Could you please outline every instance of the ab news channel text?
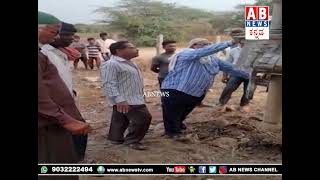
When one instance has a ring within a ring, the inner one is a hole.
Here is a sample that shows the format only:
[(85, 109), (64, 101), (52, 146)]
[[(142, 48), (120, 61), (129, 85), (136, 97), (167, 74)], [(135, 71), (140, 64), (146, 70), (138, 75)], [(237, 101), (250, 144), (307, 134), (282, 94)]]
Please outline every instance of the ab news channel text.
[(38, 175), (42, 176), (55, 175), (97, 175), (101, 176), (116, 175), (282, 175), (283, 170), (281, 164), (93, 164), (38, 164)]

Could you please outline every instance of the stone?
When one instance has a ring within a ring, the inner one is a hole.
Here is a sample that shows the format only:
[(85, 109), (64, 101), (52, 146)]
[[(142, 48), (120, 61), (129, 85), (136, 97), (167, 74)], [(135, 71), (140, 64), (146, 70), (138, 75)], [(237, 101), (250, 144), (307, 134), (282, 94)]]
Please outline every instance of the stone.
[(99, 81), (99, 77), (84, 77), (83, 80), (90, 82), (98, 82)]
[(200, 154), (196, 153), (188, 155), (193, 159), (198, 160), (203, 160), (206, 158)]
[(219, 120), (214, 120), (213, 123), (217, 128), (221, 128), (221, 129), (229, 125), (231, 123), (226, 120), (222, 119), (217, 119)]
[(242, 138), (241, 140), (240, 138), (240, 143), (243, 144), (247, 143), (251, 140), (248, 138)]
[(158, 124), (154, 126), (153, 130), (155, 131), (153, 132), (161, 132), (159, 131), (163, 132), (164, 130), (164, 124), (162, 123), (158, 123)]
[(238, 141), (236, 139), (227, 137), (222, 137), (215, 139), (212, 143), (212, 145), (220, 147), (224, 149), (229, 149), (231, 150), (232, 148), (237, 146)]

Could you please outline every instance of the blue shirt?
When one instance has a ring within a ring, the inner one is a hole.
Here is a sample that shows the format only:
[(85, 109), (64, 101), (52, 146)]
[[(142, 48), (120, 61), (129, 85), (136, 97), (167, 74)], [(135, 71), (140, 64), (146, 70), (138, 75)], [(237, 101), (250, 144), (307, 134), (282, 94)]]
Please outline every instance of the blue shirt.
[(174, 70), (170, 71), (164, 80), (162, 84), (161, 89), (174, 89), (196, 97), (200, 97), (212, 86), (215, 76), (221, 71), (225, 72), (231, 75), (242, 77), (248, 79), (250, 74), (243, 71), (237, 70), (235, 66), (231, 63), (225, 62), (217, 58), (214, 54), (232, 45), (232, 41), (209, 45), (203, 48), (195, 49), (187, 49), (177, 54), (177, 58), (176, 63)]

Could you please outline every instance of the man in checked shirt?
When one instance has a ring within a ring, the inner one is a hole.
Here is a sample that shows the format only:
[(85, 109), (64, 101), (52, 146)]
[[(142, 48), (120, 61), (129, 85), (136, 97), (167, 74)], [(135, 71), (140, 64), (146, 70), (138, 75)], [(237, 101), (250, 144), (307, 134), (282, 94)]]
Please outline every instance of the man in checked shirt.
[[(101, 77), (103, 92), (108, 98), (108, 102), (113, 108), (108, 138), (114, 144), (124, 144), (136, 150), (144, 150), (147, 148), (140, 143), (149, 128), (152, 117), (145, 104), (144, 98), (143, 87), (144, 87), (142, 74), (137, 65), (130, 60), (140, 55), (138, 49), (131, 43), (127, 41), (119, 41), (111, 44), (110, 49), (111, 55), (110, 60), (102, 62), (101, 69)], [(128, 133), (124, 138), (124, 132), (128, 127)]]

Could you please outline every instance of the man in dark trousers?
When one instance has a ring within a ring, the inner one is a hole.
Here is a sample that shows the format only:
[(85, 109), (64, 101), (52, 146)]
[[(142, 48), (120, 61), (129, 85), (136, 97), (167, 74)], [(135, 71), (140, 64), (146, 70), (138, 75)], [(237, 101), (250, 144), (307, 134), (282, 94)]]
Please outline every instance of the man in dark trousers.
[[(38, 45), (39, 43), (38, 60), (38, 163), (75, 163), (82, 159), (76, 153), (72, 135), (83, 135), (88, 134), (91, 130), (90, 125), (80, 120), (81, 116), (75, 105), (73, 98), (64, 82), (60, 77), (56, 67), (51, 63), (45, 55), (40, 52), (42, 45), (51, 43), (56, 35), (57, 35), (60, 28), (60, 21), (53, 16), (42, 12), (38, 13), (39, 34)], [(67, 180), (77, 180), (78, 176), (39, 176), (38, 179), (45, 180), (52, 180), (56, 179)]]
[[(228, 109), (232, 109), (226, 105), (228, 101), (229, 101), (231, 97), (233, 92), (237, 90), (239, 86), (243, 83), (243, 94), (240, 101), (240, 111), (245, 112), (249, 112), (249, 105), (250, 99), (247, 98), (247, 89), (249, 82), (249, 78), (245, 78), (237, 76), (231, 76), (226, 73), (223, 74), (222, 82), (226, 82), (226, 87), (224, 88), (222, 93), (219, 99), (219, 104), (222, 112), (224, 112)], [(229, 54), (227, 57), (226, 61), (233, 64), (238, 67), (241, 67), (243, 63), (238, 61), (241, 53), (241, 51), (244, 46), (243, 40), (242, 42), (241, 40), (238, 46), (231, 49)], [(247, 70), (248, 74), (249, 73), (251, 72)]]
[[(109, 60), (102, 63), (101, 72), (101, 77), (103, 92), (108, 97), (108, 101), (113, 108), (110, 128), (108, 138), (114, 144), (125, 144), (136, 150), (143, 150), (147, 148), (140, 143), (140, 142), (144, 137), (150, 125), (152, 117), (145, 105), (143, 87), (144, 89), (142, 74), (138, 67), (131, 59), (138, 56), (138, 49), (131, 43), (127, 41), (119, 41), (111, 44), (110, 49), (112, 55)], [(124, 137), (124, 132), (128, 127), (128, 134)]]
[(84, 65), (86, 70), (88, 69), (88, 60), (87, 53), (86, 44), (80, 41), (80, 36), (76, 35), (75, 34), (74, 39), (73, 43), (69, 46), (72, 47), (79, 51), (81, 55), (82, 56), (74, 60), (74, 69), (77, 69), (78, 67), (78, 62), (81, 60), (82, 61)]

